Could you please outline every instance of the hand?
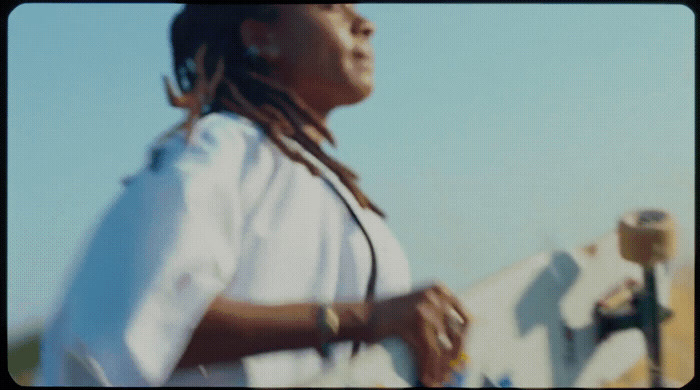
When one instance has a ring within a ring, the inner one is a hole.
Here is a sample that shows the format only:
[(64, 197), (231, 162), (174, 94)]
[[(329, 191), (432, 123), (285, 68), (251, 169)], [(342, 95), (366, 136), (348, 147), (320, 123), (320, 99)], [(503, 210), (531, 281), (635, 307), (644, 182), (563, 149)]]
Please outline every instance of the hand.
[(371, 318), (371, 331), (375, 340), (391, 336), (399, 336), (411, 346), (417, 359), (418, 377), (425, 386), (441, 386), (453, 369), (449, 363), (459, 358), (463, 348), (466, 331), (468, 327), (468, 316), (458, 300), (443, 284), (436, 284), (430, 287), (402, 296), (374, 303)]

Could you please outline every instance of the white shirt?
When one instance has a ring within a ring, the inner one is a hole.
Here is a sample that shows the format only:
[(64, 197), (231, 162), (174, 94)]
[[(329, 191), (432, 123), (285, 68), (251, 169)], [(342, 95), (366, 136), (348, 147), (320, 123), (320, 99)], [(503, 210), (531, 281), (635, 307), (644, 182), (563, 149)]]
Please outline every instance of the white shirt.
[[(61, 307), (48, 326), (41, 349), (40, 385), (109, 384), (119, 386), (140, 386), (151, 385), (292, 386), (318, 374), (339, 359), (349, 359), (351, 342), (336, 343), (329, 362), (324, 363), (313, 348), (272, 352), (247, 357), (238, 362), (215, 364), (189, 369), (175, 369), (193, 332), (213, 299), (219, 295), (236, 300), (264, 304), (300, 302), (326, 302), (364, 299), (371, 266), (370, 250), (367, 239), (330, 183), (338, 180), (330, 175), (323, 178), (311, 175), (306, 167), (289, 159), (251, 121), (230, 113), (209, 114), (196, 123), (190, 144), (186, 146), (182, 134), (171, 138), (163, 144), (153, 170), (146, 166), (133, 179), (105, 215), (86, 250), (74, 280)], [(381, 299), (410, 291), (409, 266), (399, 245), (381, 218), (369, 210), (359, 209), (349, 192), (343, 188), (346, 200), (352, 203), (373, 243), (377, 261), (376, 298)]]

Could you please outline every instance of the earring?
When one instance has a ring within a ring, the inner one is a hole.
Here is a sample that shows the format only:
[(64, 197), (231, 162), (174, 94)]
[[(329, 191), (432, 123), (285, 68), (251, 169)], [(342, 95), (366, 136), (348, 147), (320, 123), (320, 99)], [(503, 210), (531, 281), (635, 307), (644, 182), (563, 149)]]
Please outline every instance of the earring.
[(250, 58), (255, 58), (259, 56), (260, 52), (260, 50), (254, 45), (250, 46), (249, 46), (246, 51), (246, 56)]

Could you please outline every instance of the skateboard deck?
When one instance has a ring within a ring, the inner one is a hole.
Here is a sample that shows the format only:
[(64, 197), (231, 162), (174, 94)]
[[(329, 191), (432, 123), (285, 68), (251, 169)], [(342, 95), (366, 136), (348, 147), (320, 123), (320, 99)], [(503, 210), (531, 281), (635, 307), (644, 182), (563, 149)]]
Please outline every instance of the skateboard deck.
[[(469, 356), (467, 366), (463, 371), (455, 373), (452, 381), (446, 384), (455, 387), (597, 387), (620, 376), (647, 353), (646, 341), (640, 328), (630, 328), (614, 332), (600, 340), (600, 323), (595, 314), (596, 305), (603, 299), (611, 297), (611, 292), (624, 290), (625, 286), (644, 283), (642, 267), (621, 257), (617, 229), (595, 240), (591, 244), (581, 248), (541, 253), (516, 263), (477, 283), (465, 291), (456, 294), (472, 317), (464, 351)], [(417, 384), (416, 374), (409, 348), (399, 339), (388, 339), (363, 350), (344, 365), (339, 365), (301, 386), (405, 387)], [(655, 268), (658, 301), (661, 306), (670, 307), (670, 273), (666, 264), (657, 264)], [(618, 301), (626, 299), (624, 294), (616, 294)]]

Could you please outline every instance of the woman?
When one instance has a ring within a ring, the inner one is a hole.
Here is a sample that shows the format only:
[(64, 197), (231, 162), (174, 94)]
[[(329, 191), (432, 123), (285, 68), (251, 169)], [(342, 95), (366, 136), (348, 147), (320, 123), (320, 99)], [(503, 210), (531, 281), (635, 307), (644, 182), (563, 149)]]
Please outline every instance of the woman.
[(187, 6), (173, 21), (172, 38), (176, 75), (184, 96), (168, 91), (172, 104), (190, 109), (188, 119), (155, 144), (150, 164), (128, 181), (125, 191), (108, 212), (93, 239), (63, 305), (45, 334), (42, 350), (42, 376), (44, 384), (293, 386), (352, 356), (365, 345), (394, 335), (404, 339), (416, 354), (420, 381), (427, 386), (439, 386), (450, 372), (450, 363), (460, 356), (468, 316), (451, 293), (440, 284), (410, 293), (410, 276), (403, 252), (383, 221), (381, 212), (357, 186), (354, 173), (324, 153), (322, 141), (335, 142), (325, 122), (333, 108), (362, 101), (373, 89), (373, 54), (369, 41), (376, 28), (349, 5), (318, 4), (238, 6)]

